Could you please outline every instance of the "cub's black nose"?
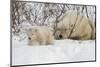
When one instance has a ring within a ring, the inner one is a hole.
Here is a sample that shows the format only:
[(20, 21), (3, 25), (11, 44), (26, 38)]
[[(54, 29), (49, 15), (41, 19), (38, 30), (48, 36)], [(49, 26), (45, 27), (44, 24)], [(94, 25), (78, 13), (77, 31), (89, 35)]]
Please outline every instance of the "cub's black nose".
[(28, 37), (29, 40), (32, 40), (30, 39), (32, 38)]
[(61, 35), (59, 35), (59, 38), (62, 39), (64, 37)]

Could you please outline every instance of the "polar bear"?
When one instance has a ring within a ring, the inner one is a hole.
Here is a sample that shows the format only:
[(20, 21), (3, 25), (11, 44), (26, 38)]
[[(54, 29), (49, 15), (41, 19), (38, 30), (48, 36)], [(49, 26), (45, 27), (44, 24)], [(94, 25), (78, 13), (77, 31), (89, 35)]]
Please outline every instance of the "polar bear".
[(52, 36), (52, 31), (48, 29), (50, 28), (43, 26), (32, 26), (34, 27), (30, 28), (29, 29), (27, 32), (28, 40), (28, 44), (31, 45), (46, 45), (53, 44), (54, 38), (53, 34)]
[(90, 20), (91, 19), (89, 19), (85, 16), (81, 14), (78, 14), (80, 13), (76, 10), (70, 10), (68, 11), (62, 16), (58, 19), (57, 26), (56, 27), (54, 37), (55, 35), (55, 39), (67, 39), (68, 38), (73, 39), (86, 40), (91, 39), (95, 39), (95, 28)]

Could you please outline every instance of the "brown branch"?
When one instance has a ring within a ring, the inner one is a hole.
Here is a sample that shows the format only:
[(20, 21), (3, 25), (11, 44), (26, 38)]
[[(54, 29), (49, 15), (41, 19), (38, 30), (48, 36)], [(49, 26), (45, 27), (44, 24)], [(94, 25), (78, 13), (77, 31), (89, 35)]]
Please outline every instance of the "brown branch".
[(55, 35), (57, 26), (58, 21), (59, 23), (58, 19), (62, 14), (64, 10), (65, 6), (64, 4), (63, 7), (61, 11), (61, 14), (59, 16), (55, 15), (57, 16), (56, 19), (55, 23), (54, 24), (54, 31), (53, 35)]
[(70, 37), (71, 36), (76, 25), (79, 13), (77, 9), (77, 16), (74, 24), (72, 28), (68, 37), (69, 39)]
[[(77, 12), (77, 17), (74, 25), (73, 26), (73, 27), (68, 37), (69, 39), (70, 37), (74, 31), (73, 31), (76, 26), (76, 23), (78, 18), (79, 12)], [(82, 16), (79, 22), (81, 23), (82, 20), (84, 16), (82, 15)], [(82, 12), (83, 15), (84, 6), (83, 5), (82, 9), (81, 13)], [(78, 8), (77, 11), (79, 10)]]

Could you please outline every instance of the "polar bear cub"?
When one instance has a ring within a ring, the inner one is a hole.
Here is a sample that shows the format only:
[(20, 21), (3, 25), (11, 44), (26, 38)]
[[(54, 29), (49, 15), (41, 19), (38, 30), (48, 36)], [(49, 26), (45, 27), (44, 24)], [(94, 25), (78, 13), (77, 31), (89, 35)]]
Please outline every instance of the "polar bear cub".
[(28, 40), (28, 44), (31, 45), (46, 45), (53, 44), (54, 39), (52, 31), (47, 27), (43, 26), (34, 26), (27, 31)]

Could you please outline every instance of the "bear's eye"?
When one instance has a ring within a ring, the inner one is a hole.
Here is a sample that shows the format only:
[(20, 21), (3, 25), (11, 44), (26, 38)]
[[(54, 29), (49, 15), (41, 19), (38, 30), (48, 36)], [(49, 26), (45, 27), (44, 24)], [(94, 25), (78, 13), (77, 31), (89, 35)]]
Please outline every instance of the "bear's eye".
[(59, 28), (57, 29), (55, 30), (62, 30)]
[(69, 29), (63, 29), (65, 31)]
[(63, 29), (66, 31), (68, 29)]
[(73, 24), (70, 26), (73, 27)]
[(32, 35), (34, 35), (33, 33)]

